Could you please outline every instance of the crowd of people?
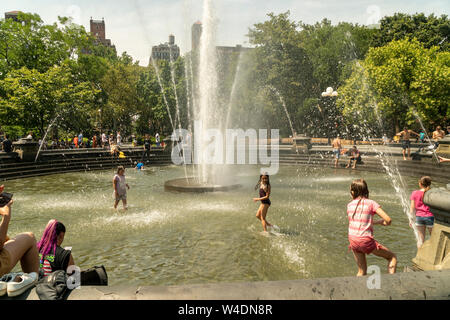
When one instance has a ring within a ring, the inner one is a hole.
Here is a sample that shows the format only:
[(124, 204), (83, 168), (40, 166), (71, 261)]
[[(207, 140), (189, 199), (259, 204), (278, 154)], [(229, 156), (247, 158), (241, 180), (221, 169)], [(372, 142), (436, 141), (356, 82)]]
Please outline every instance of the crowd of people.
[[(447, 135), (441, 126), (437, 126), (435, 132), (434, 130), (430, 139), (422, 129), (419, 134), (405, 126), (403, 130), (394, 136), (394, 142), (401, 143), (402, 145), (402, 154), (404, 160), (412, 159), (411, 156), (411, 141), (415, 135), (416, 139), (416, 142), (427, 143), (431, 144), (426, 149), (426, 151), (434, 152), (439, 146), (440, 141)], [(333, 149), (334, 159), (334, 167), (338, 168), (339, 161), (341, 156), (346, 154), (350, 157), (346, 168), (350, 168), (355, 169), (357, 163), (361, 163), (361, 155), (356, 145), (349, 149), (344, 149), (342, 140), (340, 136), (337, 136), (331, 143)], [(438, 158), (440, 162), (449, 162), (449, 159), (439, 156)], [(383, 134), (383, 144), (387, 145), (390, 141)], [(447, 132), (450, 136), (450, 125), (447, 128)], [(423, 147), (419, 149), (425, 149)]]
[[(42, 150), (53, 149), (69, 149), (92, 148), (97, 148), (110, 149), (113, 151), (116, 147), (120, 148), (124, 142), (131, 142), (132, 147), (135, 147), (139, 145), (137, 138), (133, 135), (124, 140), (119, 130), (115, 135), (112, 133), (103, 133), (99, 135), (95, 134), (91, 137), (84, 136), (82, 132), (72, 138), (49, 139), (42, 146)], [(13, 148), (12, 142), (8, 134), (0, 135), (0, 150), (7, 153), (12, 152)], [(150, 135), (146, 134), (144, 140), (144, 147), (149, 152), (152, 141)], [(155, 133), (155, 143), (157, 147), (163, 146), (159, 133)], [(25, 139), (34, 139), (33, 132), (29, 132)], [(42, 141), (40, 138), (38, 142), (40, 146)]]

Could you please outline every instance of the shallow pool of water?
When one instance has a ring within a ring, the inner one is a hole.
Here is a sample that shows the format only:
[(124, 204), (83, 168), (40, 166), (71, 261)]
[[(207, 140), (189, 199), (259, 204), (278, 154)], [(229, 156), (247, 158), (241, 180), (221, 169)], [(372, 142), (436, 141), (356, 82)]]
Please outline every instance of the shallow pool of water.
[[(39, 239), (48, 221), (53, 218), (65, 223), (67, 230), (63, 246), (72, 246), (75, 263), (83, 269), (96, 265), (105, 265), (108, 272), (110, 285), (124, 284), (145, 285), (167, 285), (197, 283), (278, 280), (356, 275), (357, 269), (352, 253), (348, 251), (346, 205), (350, 200), (349, 187), (352, 179), (362, 177), (368, 182), (371, 198), (378, 202), (393, 219), (393, 224), (388, 227), (375, 226), (375, 238), (398, 255), (400, 272), (416, 254), (416, 242), (395, 192), (386, 175), (376, 173), (291, 166), (283, 166), (277, 175), (271, 177), (272, 192), (268, 220), (280, 229), (276, 232), (263, 234), (261, 224), (255, 217), (258, 205), (251, 200), (258, 195), (254, 188), (259, 176), (259, 167), (236, 167), (234, 175), (242, 187), (233, 191), (204, 194), (175, 193), (164, 191), (164, 181), (185, 176), (183, 167), (154, 167), (140, 173), (127, 168), (126, 177), (131, 189), (128, 193), (129, 210), (116, 212), (113, 208), (112, 183), (113, 171), (72, 173), (10, 181), (5, 184), (8, 192), (13, 192), (15, 201), (9, 232), (9, 236), (26, 231), (33, 231)], [(368, 265), (377, 264), (386, 273), (386, 262), (380, 258), (369, 256)], [(407, 178), (408, 194), (415, 189), (417, 178)]]

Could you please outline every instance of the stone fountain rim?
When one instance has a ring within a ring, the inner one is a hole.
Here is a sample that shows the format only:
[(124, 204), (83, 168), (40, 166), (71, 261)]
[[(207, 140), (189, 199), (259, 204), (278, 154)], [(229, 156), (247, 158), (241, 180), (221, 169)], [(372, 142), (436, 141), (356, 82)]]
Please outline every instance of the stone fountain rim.
[(215, 185), (211, 184), (207, 185), (187, 185), (185, 180), (196, 180), (196, 177), (189, 177), (185, 178), (181, 178), (173, 179), (165, 181), (164, 186), (165, 191), (175, 191), (182, 192), (199, 193), (212, 192), (229, 191), (236, 188), (242, 187), (242, 185), (237, 183), (221, 185)]

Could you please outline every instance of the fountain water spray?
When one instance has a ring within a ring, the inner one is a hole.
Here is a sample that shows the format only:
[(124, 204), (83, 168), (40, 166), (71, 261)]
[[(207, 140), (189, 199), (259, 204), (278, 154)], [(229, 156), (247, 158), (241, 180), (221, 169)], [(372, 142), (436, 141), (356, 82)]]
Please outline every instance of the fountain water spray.
[(287, 118), (288, 119), (292, 134), (292, 137), (295, 137), (295, 132), (293, 128), (292, 122), (289, 114), (287, 108), (286, 104), (282, 96), (277, 89), (272, 86), (268, 86), (268, 88), (272, 90), (278, 97), (283, 107), (286, 114)]
[(235, 93), (238, 81), (238, 77), (240, 73), (242, 56), (242, 50), (239, 54), (238, 61), (234, 77), (233, 85), (232, 86), (229, 99), (228, 108), (225, 125), (225, 129), (228, 129), (228, 126), (230, 118), (232, 106), (232, 104), (234, 100)]
[(47, 135), (51, 128), (59, 117), (60, 117), (61, 114), (58, 114), (49, 125), (40, 144), (38, 151), (36, 155), (34, 163), (35, 162), (37, 162), (39, 156), (43, 145), (45, 143)]
[(164, 91), (164, 87), (163, 87), (159, 72), (159, 70), (154, 60), (155, 59), (150, 59), (155, 70), (155, 71), (159, 85), (161, 89), (161, 92), (163, 96), (163, 100), (166, 107), (170, 122), (172, 126), (172, 128), (174, 131), (176, 127), (176, 123), (174, 123), (171, 115), (169, 105), (166, 98)]
[[(200, 136), (205, 137), (207, 128), (218, 127), (214, 121), (213, 114), (218, 110), (217, 95), (218, 82), (217, 77), (217, 60), (215, 40), (216, 26), (217, 22), (214, 13), (213, 0), (204, 0), (203, 5), (203, 25), (200, 40), (199, 83), (199, 102), (197, 115), (202, 124), (201, 128)], [(199, 147), (199, 180), (202, 182), (208, 182), (210, 178), (207, 165), (204, 160), (207, 151), (206, 144), (201, 141), (196, 143)]]
[[(410, 225), (413, 229), (417, 244), (419, 247), (422, 245), (418, 231), (415, 222), (415, 216), (411, 215), (409, 198), (406, 193), (406, 185), (399, 171), (397, 163), (391, 160), (392, 154), (388, 155), (384, 152), (379, 150), (373, 142), (371, 137), (368, 137), (372, 147), (377, 154), (377, 156), (386, 172), (390, 178), (390, 182), (394, 188), (402, 206), (403, 210), (409, 221)], [(372, 100), (369, 104), (374, 112), (380, 128), (383, 129), (383, 121), (377, 104), (373, 95), (370, 95), (370, 100)], [(362, 84), (364, 89), (363, 92), (372, 92), (367, 84), (367, 80), (364, 75)], [(357, 60), (357, 66), (362, 69), (364, 68)], [(364, 69), (361, 73), (364, 74)]]

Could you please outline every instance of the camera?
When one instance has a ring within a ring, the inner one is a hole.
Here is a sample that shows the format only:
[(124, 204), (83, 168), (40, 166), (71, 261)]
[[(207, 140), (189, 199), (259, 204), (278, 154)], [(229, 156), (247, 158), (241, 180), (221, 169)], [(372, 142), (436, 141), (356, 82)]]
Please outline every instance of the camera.
[(3, 207), (7, 205), (11, 200), (13, 196), (13, 194), (8, 193), (4, 192), (0, 194), (0, 207)]

